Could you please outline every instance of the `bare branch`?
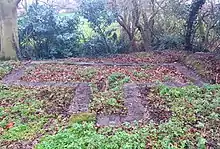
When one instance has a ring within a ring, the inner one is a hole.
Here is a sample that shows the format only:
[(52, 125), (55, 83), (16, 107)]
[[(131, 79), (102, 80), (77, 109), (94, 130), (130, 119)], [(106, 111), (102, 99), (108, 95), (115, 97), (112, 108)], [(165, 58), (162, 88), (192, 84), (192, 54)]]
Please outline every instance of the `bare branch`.
[(131, 38), (132, 40), (132, 35), (127, 26), (122, 16), (118, 15), (117, 21), (122, 27), (126, 32), (128, 35), (130, 40)]
[(157, 4), (158, 8), (156, 10), (155, 9), (151, 15), (148, 20), (151, 21), (159, 12), (159, 11), (167, 6), (167, 4), (165, 4), (162, 8), (163, 3), (164, 5), (165, 0), (164, 0), (160, 3), (159, 4), (156, 0), (155, 3)]
[(20, 0), (15, 0), (15, 5), (18, 6), (18, 4), (22, 1)]

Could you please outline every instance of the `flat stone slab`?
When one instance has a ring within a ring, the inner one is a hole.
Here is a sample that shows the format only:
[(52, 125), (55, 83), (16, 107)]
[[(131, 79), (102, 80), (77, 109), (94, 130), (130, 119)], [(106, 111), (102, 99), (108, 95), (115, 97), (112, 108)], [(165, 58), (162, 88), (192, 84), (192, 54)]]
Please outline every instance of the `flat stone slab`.
[(101, 115), (97, 115), (97, 116), (96, 120), (97, 118), (96, 124), (99, 126), (107, 126), (111, 125), (114, 126), (122, 124), (121, 117), (122, 116), (115, 114), (107, 115), (99, 114)]
[(145, 108), (142, 103), (143, 97), (141, 96), (140, 87), (138, 85), (134, 84), (126, 84), (124, 87), (124, 97), (125, 99), (124, 104), (128, 111), (126, 116), (124, 118), (124, 115), (121, 119), (122, 122), (129, 122), (142, 120), (145, 112)]
[(63, 61), (33, 61), (30, 63), (34, 65), (39, 64), (56, 64), (71, 65), (89, 66), (143, 66), (150, 65), (154, 66), (156, 64), (148, 63), (122, 63), (106, 62), (79, 62)]
[(88, 112), (89, 108), (89, 104), (91, 99), (91, 91), (90, 87), (88, 83), (80, 83), (77, 87), (75, 93), (75, 95), (73, 101), (70, 106), (68, 111), (70, 111), (67, 113), (71, 114), (74, 114), (84, 112)]

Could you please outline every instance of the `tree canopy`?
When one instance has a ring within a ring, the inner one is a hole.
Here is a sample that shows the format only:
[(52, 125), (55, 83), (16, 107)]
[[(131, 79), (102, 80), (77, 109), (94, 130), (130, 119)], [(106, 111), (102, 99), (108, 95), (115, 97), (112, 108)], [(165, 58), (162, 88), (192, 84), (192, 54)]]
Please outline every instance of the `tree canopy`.
[[(1, 18), (2, 21), (1, 26), (7, 26), (9, 30), (13, 31), (12, 37), (9, 32), (8, 37), (3, 36), (3, 32), (7, 32), (5, 28), (1, 27), (1, 52), (3, 57), (15, 57), (16, 53), (21, 58), (35, 59), (50, 58), (60, 58), (76, 56), (100, 56), (116, 53), (144, 51), (171, 49), (184, 49), (188, 51), (218, 51), (220, 44), (219, 17), (220, 5), (218, 0), (208, 0), (210, 1), (200, 0), (187, 1), (179, 0), (112, 0), (83, 0), (77, 1), (71, 0), (65, 1), (32, 1), (32, 2), (25, 0), (21, 1), (17, 0), (12, 2), (9, 10)], [(18, 22), (19, 36), (20, 40), (18, 40), (17, 29), (17, 14), (15, 9), (20, 1), (18, 12), (19, 10)], [(3, 19), (10, 14), (10, 22)], [(11, 38), (11, 42), (7, 42), (6, 38)], [(1, 5), (7, 4), (2, 0)]]

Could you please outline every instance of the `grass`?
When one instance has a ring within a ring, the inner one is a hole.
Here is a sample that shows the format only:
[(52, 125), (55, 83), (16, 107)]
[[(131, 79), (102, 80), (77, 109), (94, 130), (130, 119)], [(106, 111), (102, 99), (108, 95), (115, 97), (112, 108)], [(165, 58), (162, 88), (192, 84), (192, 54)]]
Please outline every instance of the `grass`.
[(69, 123), (70, 125), (75, 123), (79, 123), (87, 121), (88, 122), (97, 120), (96, 119), (96, 114), (95, 113), (83, 112), (85, 113), (80, 113), (71, 115), (71, 117), (69, 119)]

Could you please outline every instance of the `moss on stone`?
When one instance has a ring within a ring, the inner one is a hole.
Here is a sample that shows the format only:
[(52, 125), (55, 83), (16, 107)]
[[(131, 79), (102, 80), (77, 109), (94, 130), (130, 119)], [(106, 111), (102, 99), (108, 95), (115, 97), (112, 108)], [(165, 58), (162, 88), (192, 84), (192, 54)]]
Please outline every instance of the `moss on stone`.
[(70, 125), (74, 123), (79, 123), (84, 121), (89, 122), (97, 120), (96, 119), (96, 114), (95, 113), (83, 112), (85, 113), (80, 113), (71, 115), (70, 120), (69, 118), (69, 123)]

